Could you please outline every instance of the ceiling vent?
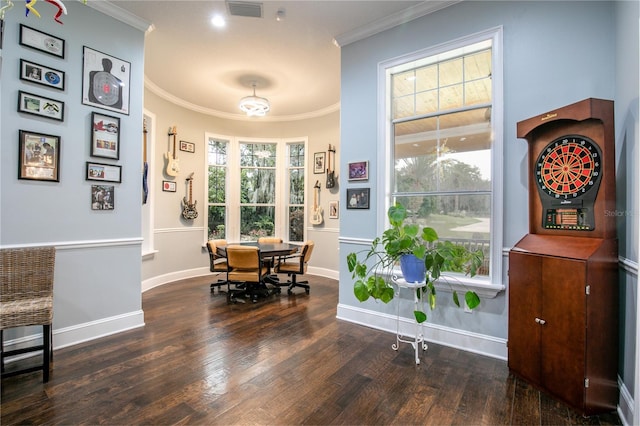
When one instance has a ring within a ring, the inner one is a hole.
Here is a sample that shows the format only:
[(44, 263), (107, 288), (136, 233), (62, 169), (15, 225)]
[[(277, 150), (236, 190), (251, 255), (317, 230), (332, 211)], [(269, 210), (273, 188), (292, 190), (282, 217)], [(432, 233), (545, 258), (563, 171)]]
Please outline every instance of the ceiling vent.
[(262, 3), (253, 2), (237, 1), (228, 1), (227, 4), (228, 9), (231, 16), (253, 17), (258, 18), (263, 18), (263, 10)]

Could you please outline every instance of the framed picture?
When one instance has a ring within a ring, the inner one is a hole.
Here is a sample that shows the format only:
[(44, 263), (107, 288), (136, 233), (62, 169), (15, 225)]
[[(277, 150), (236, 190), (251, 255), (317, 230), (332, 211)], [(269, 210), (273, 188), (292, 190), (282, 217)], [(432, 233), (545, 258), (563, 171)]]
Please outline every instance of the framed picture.
[(25, 81), (31, 82), (60, 90), (64, 90), (65, 86), (65, 72), (39, 64), (24, 59), (20, 59), (20, 78)]
[(181, 140), (180, 143), (179, 147), (180, 151), (183, 151), (191, 153), (195, 153), (195, 144), (190, 142), (184, 141)]
[(64, 102), (25, 92), (19, 90), (18, 103), (18, 112), (22, 112), (60, 121), (63, 121), (64, 117)]
[(91, 156), (96, 157), (101, 157), (115, 159), (119, 159), (120, 119), (115, 117), (96, 112), (92, 112), (91, 117)]
[(20, 45), (26, 46), (43, 52), (63, 59), (65, 55), (65, 40), (34, 29), (23, 24), (20, 24), (20, 34), (19, 41)]
[(176, 192), (176, 182), (170, 181), (165, 181), (167, 180), (163, 181), (162, 190), (165, 192)]
[(60, 137), (57, 136), (21, 130), (19, 132), (19, 155), (18, 178), (23, 179), (49, 181), (59, 182), (60, 146)]
[(319, 152), (314, 154), (314, 166), (313, 170), (314, 174), (321, 174), (325, 172), (325, 152)]
[(129, 111), (130, 77), (131, 65), (125, 61), (84, 46), (83, 51), (83, 72), (82, 95), (82, 103), (88, 105), (128, 115)]
[(329, 218), (332, 219), (338, 219), (339, 213), (339, 201), (330, 201), (329, 204)]
[(114, 210), (115, 202), (115, 187), (107, 185), (91, 185), (91, 210)]
[(103, 181), (108, 182), (112, 182), (121, 183), (121, 166), (115, 165), (103, 164), (91, 162), (86, 162), (86, 180)]
[(347, 209), (369, 209), (370, 188), (350, 188), (346, 190), (347, 205)]
[(352, 162), (348, 163), (348, 181), (357, 181), (368, 180), (369, 170), (369, 166), (368, 161), (361, 161), (357, 162)]

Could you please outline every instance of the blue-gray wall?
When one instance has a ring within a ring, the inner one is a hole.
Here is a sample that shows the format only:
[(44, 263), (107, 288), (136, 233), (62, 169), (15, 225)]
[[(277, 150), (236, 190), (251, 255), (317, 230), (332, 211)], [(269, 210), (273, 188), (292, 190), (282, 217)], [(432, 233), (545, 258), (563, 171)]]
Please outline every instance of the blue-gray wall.
[[(371, 205), (381, 204), (382, 188), (378, 190), (376, 176), (382, 165), (378, 164), (378, 107), (383, 98), (378, 92), (378, 63), (495, 27), (503, 28), (504, 98), (494, 100), (503, 103), (503, 168), (504, 172), (503, 247), (504, 253), (528, 232), (527, 189), (526, 169), (527, 142), (516, 137), (516, 123), (531, 116), (591, 97), (615, 100), (618, 188), (624, 187), (625, 196), (618, 200), (619, 210), (628, 212), (618, 231), (624, 235), (621, 253), (628, 267), (621, 269), (621, 315), (623, 319), (620, 374), (624, 390), (632, 394), (634, 386), (635, 345), (637, 340), (635, 295), (637, 290), (638, 232), (638, 2), (503, 2), (463, 2), (343, 47), (342, 51), (341, 110), (341, 169), (343, 176), (349, 161), (369, 160), (371, 177), (366, 184), (372, 189)], [(393, 307), (373, 302), (359, 303), (353, 295), (352, 279), (346, 267), (345, 254), (364, 248), (357, 240), (369, 241), (382, 231), (376, 230), (377, 210), (347, 210), (342, 206), (340, 237), (341, 268), (340, 274), (339, 317), (343, 311), (345, 319), (385, 328), (389, 324), (384, 322), (396, 311)], [(483, 300), (479, 310), (469, 315), (451, 309), (448, 295), (439, 295), (438, 301), (446, 309), (428, 319), (436, 332), (442, 329), (461, 334), (469, 339), (460, 345), (474, 351), (475, 340), (505, 344), (508, 324), (507, 295), (503, 291), (496, 298)], [(505, 258), (502, 283), (508, 287), (506, 272), (508, 264)], [(411, 316), (409, 308), (403, 316)], [(362, 315), (352, 314), (360, 309)]]
[[(14, 8), (6, 12), (4, 41), (2, 53), (1, 98), (0, 245), (4, 247), (50, 245), (57, 246), (54, 298), (54, 346), (58, 347), (143, 324), (141, 305), (141, 154), (144, 33), (79, 2), (66, 2), (68, 14), (62, 16), (63, 26), (52, 19), (56, 9), (51, 3), (39, 2), (36, 7), (42, 18), (31, 13), (25, 18), (24, 4), (15, 4)], [(130, 99), (129, 116), (84, 105), (81, 101), (83, 58), (83, 45), (131, 62)], [(55, 135), (61, 137), (60, 156), (60, 179), (59, 183), (18, 180), (18, 133), (20, 129)], [(92, 211), (90, 203), (92, 182), (85, 179), (87, 161), (122, 165), (122, 183), (115, 183), (115, 209), (111, 211)], [(121, 118), (120, 161), (90, 157), (90, 123), (92, 110)], [(18, 89), (65, 102), (64, 123), (16, 112)], [(20, 58), (66, 72), (66, 88), (61, 91), (23, 81), (19, 78)], [(65, 58), (59, 58), (19, 45), (19, 23), (65, 40)], [(31, 329), (5, 334), (9, 340), (31, 335)]]

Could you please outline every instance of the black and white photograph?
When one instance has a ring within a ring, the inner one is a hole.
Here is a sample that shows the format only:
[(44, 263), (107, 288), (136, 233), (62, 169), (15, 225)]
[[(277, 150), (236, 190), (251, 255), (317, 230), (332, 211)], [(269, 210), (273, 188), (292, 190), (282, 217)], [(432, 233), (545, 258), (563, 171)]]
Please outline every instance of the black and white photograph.
[(115, 187), (108, 185), (91, 185), (91, 210), (113, 210), (115, 205)]
[(339, 201), (335, 200), (329, 202), (329, 218), (332, 219), (338, 219), (339, 215)]
[(83, 51), (83, 66), (82, 103), (88, 105), (124, 114), (129, 116), (129, 104), (131, 64), (123, 60), (84, 46)]
[(23, 80), (59, 90), (64, 90), (65, 86), (65, 72), (43, 65), (22, 59), (20, 61), (20, 78)]
[(314, 174), (323, 174), (325, 171), (325, 152), (318, 152), (314, 154), (314, 166), (313, 170)]

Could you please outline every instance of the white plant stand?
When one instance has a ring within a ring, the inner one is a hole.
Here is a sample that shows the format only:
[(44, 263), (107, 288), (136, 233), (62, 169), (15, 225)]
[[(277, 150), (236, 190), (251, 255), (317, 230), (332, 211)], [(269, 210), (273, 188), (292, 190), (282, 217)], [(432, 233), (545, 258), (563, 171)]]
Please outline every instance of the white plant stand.
[(419, 291), (426, 286), (426, 282), (410, 283), (404, 280), (403, 278), (393, 277), (392, 281), (396, 286), (396, 296), (398, 297), (397, 306), (397, 317), (396, 342), (392, 345), (392, 349), (397, 351), (399, 349), (400, 343), (408, 343), (414, 348), (416, 365), (420, 364), (419, 352), (420, 346), (423, 351), (428, 349), (428, 346), (425, 341), (423, 323), (418, 323), (413, 316), (413, 320), (415, 323), (415, 332), (413, 337), (401, 334), (400, 329), (400, 295), (401, 289), (411, 289), (414, 297), (414, 311), (419, 309), (424, 311), (424, 297), (420, 297)]

